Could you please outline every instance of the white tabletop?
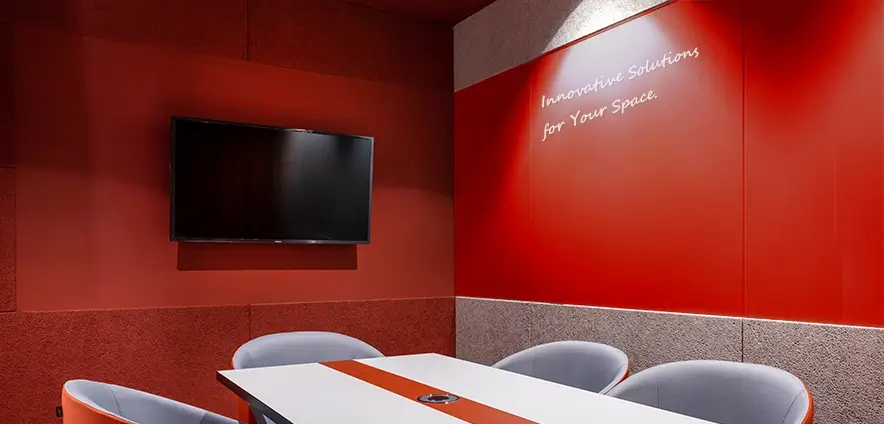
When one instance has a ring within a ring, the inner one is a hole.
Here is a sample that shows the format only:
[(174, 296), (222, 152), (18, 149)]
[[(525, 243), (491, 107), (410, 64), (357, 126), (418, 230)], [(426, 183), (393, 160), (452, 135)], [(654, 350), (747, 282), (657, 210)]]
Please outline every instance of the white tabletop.
[[(585, 424), (711, 424), (705, 421), (493, 368), (436, 354), (422, 354), (358, 360), (358, 362), (487, 406), (497, 409), (533, 422), (547, 424), (571, 424), (579, 422)], [(446, 413), (443, 407), (436, 409), (322, 364), (306, 364), (241, 370), (219, 371), (218, 380), (278, 424), (422, 423), (430, 424), (459, 423), (467, 422)]]

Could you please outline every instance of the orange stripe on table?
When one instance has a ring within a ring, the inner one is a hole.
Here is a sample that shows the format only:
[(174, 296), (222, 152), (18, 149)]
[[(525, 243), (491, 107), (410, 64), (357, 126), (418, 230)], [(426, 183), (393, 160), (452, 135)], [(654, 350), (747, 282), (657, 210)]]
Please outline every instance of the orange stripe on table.
[[(529, 420), (459, 396), (406, 378), (356, 361), (337, 361), (322, 363), (323, 365), (414, 401), (462, 420), (473, 423), (493, 423), (497, 424), (520, 423), (534, 423)], [(446, 404), (432, 404), (420, 402), (417, 398), (429, 394), (450, 394), (460, 397), (458, 401)]]

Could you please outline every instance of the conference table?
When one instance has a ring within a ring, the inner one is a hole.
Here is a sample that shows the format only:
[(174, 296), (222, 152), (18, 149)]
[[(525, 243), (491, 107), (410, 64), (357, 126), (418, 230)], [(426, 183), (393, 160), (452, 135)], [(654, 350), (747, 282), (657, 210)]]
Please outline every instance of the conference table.
[(354, 423), (415, 424), (485, 423), (602, 424), (711, 424), (705, 421), (558, 384), (437, 354), (419, 354), (356, 360), (219, 371), (217, 379), (258, 411), (278, 424), (350, 424)]

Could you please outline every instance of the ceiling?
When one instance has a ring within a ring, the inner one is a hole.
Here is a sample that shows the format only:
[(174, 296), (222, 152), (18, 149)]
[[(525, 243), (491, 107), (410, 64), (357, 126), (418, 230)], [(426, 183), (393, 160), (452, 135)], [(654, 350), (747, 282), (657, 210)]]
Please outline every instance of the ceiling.
[(493, 0), (342, 0), (349, 3), (428, 20), (444, 22), (453, 25), (472, 15), (495, 1)]

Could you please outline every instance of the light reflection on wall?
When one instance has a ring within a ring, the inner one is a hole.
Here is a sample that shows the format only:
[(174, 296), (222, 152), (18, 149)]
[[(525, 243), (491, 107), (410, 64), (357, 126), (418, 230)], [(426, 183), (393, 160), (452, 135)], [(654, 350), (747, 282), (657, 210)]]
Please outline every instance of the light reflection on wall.
[[(557, 84), (562, 83), (567, 85), (586, 84), (585, 80), (594, 78), (602, 75), (582, 74), (572, 70), (589, 69), (599, 69), (610, 63), (610, 68), (601, 72), (607, 76), (611, 76), (619, 72), (626, 72), (628, 66), (640, 58), (655, 58), (672, 49), (672, 42), (664, 31), (660, 29), (651, 16), (630, 22), (629, 31), (606, 31), (595, 35), (593, 43), (561, 51), (559, 60), (544, 60), (553, 66), (542, 64), (545, 77), (554, 79)], [(589, 55), (583, 49), (588, 47), (592, 49)], [(596, 58), (590, 62), (586, 61), (588, 56)], [(567, 75), (559, 70), (569, 70)], [(611, 91), (615, 91), (618, 87), (614, 86)], [(676, 46), (685, 48), (690, 46)]]
[(608, 2), (590, 1), (583, 1), (575, 7), (565, 20), (561, 24), (553, 37), (547, 42), (545, 52), (557, 48), (569, 42), (597, 31), (630, 16), (630, 12), (620, 4)]
[(672, 0), (554, 0), (538, 1), (516, 0), (498, 0), (491, 5), (455, 26), (454, 37), (455, 68), (454, 73), (456, 91), (534, 59), (544, 54), (663, 4)]

